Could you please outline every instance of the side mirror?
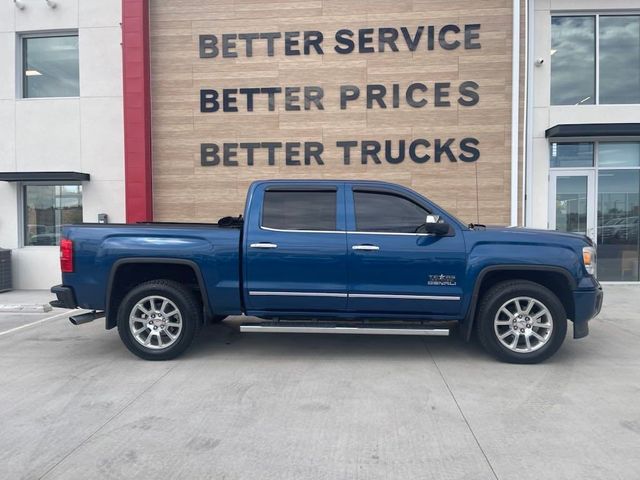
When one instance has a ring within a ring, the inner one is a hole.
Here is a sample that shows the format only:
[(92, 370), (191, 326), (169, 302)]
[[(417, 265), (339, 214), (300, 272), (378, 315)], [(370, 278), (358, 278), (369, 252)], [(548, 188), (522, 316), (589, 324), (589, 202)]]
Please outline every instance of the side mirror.
[(437, 215), (427, 215), (426, 221), (424, 225), (422, 230), (426, 233), (436, 235), (445, 235), (449, 232), (450, 228), (449, 224), (440, 220), (440, 217)]

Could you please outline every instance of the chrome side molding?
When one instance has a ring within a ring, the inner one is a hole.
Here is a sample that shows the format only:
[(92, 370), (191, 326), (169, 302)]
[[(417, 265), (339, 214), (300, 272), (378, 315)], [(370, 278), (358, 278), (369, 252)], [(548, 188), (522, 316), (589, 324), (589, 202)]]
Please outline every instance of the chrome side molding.
[(456, 301), (461, 300), (459, 296), (431, 295), (414, 295), (392, 294), (357, 294), (352, 293), (348, 294), (349, 298), (360, 298), (383, 299), (390, 299), (413, 300), (435, 300)]
[(340, 293), (318, 292), (299, 292), (277, 291), (250, 291), (249, 294), (251, 296), (287, 296), (310, 297), (326, 297), (345, 298), (349, 297), (347, 293)]
[(414, 295), (392, 294), (364, 294), (344, 293), (322, 292), (302, 292), (280, 291), (249, 291), (249, 296), (277, 296), (320, 297), (351, 298), (389, 299), (406, 300), (424, 300), (447, 301), (459, 301), (461, 296), (431, 295)]

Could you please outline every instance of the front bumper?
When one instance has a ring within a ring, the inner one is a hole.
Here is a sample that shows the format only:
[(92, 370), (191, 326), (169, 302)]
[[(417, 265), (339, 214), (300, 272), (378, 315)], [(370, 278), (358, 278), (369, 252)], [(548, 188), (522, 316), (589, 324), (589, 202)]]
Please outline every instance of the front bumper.
[(573, 296), (575, 309), (573, 321), (574, 323), (574, 339), (586, 337), (589, 333), (589, 321), (600, 313), (603, 300), (603, 291), (601, 286), (598, 282), (596, 288), (587, 290), (577, 290), (573, 292)]
[(74, 293), (73, 288), (62, 285), (56, 285), (51, 288), (51, 292), (55, 294), (58, 299), (50, 302), (49, 302), (52, 307), (57, 308), (73, 309), (77, 308), (77, 304)]

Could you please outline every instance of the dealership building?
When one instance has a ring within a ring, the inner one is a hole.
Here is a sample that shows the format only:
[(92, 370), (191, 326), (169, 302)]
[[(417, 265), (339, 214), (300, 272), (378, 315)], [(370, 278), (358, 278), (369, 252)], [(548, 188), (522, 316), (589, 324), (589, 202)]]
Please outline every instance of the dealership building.
[(61, 226), (69, 223), (162, 221), (215, 222), (219, 217), (242, 213), (246, 191), (253, 180), (277, 178), (374, 179), (400, 183), (425, 195), (466, 222), (547, 228), (586, 234), (598, 244), (600, 280), (620, 282), (640, 282), (640, 11), (637, 0), (483, 0), (473, 4), (460, 0), (38, 0), (6, 0), (0, 3), (0, 248), (12, 249), (14, 288), (37, 289), (59, 283), (58, 248)]

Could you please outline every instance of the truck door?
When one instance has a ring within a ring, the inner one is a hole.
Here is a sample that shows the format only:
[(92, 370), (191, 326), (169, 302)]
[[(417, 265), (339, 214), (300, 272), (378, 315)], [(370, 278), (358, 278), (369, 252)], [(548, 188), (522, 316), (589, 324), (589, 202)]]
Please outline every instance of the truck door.
[(347, 196), (349, 297), (348, 308), (352, 312), (367, 313), (385, 312), (389, 314), (451, 316), (460, 315), (462, 300), (462, 289), (465, 271), (465, 251), (463, 237), (456, 224), (446, 237), (416, 232), (431, 212), (419, 200), (390, 189), (378, 188), (370, 189), (354, 186)]
[(344, 189), (343, 185), (293, 184), (289, 186), (280, 183), (275, 185), (267, 184), (256, 189), (249, 214), (247, 236), (244, 241), (245, 255), (245, 296), (248, 313), (279, 311), (286, 312), (326, 312), (345, 311), (347, 303), (346, 248), (346, 235), (344, 215)]

